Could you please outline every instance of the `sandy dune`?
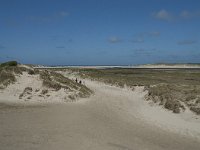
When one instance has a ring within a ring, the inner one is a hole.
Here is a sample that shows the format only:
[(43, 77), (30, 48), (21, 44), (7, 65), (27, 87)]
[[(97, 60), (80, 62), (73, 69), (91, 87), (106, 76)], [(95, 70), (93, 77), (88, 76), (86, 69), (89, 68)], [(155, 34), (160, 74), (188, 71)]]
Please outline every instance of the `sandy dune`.
[[(24, 71), (22, 75), (14, 75), (16, 76), (17, 82), (13, 84), (10, 84), (7, 88), (3, 89), (0, 89), (0, 102), (23, 104), (32, 104), (51, 103), (60, 103), (67, 102), (71, 101), (68, 96), (72, 94), (76, 93), (76, 91), (72, 91), (65, 89), (60, 89), (59, 91), (55, 91), (54, 89), (47, 88), (42, 85), (42, 81), (40, 77), (40, 75), (29, 75), (29, 74), (25, 72)], [(31, 90), (28, 94), (26, 93), (20, 98), (19, 98), (21, 93), (22, 94), (27, 87), (28, 87), (32, 88), (32, 92)], [(42, 94), (43, 89), (48, 91), (46, 94)]]
[[(53, 105), (40, 106), (19, 108), (18, 107), (10, 109), (5, 108), (0, 110), (0, 143), (1, 149), (8, 150), (12, 149), (19, 150), (32, 149), (53, 150), (58, 149), (97, 150), (127, 150), (150, 149), (154, 150), (167, 149), (195, 149), (199, 150), (200, 145), (199, 134), (199, 130), (195, 135), (194, 132), (198, 129), (196, 126), (198, 122), (193, 122), (190, 126), (180, 127), (178, 123), (184, 123), (188, 121), (179, 116), (179, 122), (169, 116), (173, 116), (170, 112), (160, 111), (158, 107), (150, 107), (143, 99), (144, 95), (143, 88), (139, 87), (133, 92), (127, 89), (122, 89), (93, 81), (85, 80), (86, 85), (95, 91), (95, 94), (88, 99), (84, 99), (77, 102)], [(159, 111), (158, 114), (167, 114), (169, 118), (164, 122), (158, 117), (153, 117), (149, 118), (155, 111)], [(174, 122), (171, 124), (164, 124), (167, 122)], [(144, 111), (144, 109), (148, 109), (148, 111)], [(173, 130), (169, 130), (170, 127)]]

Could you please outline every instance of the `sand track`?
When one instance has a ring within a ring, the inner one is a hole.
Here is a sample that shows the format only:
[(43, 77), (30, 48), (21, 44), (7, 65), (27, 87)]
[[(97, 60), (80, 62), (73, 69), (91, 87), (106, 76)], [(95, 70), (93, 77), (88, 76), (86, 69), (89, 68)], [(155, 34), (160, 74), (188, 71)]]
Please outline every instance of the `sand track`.
[[(148, 115), (152, 110), (148, 112), (143, 111), (144, 108), (149, 109), (149, 105), (142, 106), (147, 103), (143, 100), (144, 94), (143, 90), (140, 86), (133, 92), (127, 89), (122, 89), (115, 87), (92, 81), (86, 80), (85, 82), (88, 87), (94, 90), (95, 94), (88, 99), (84, 99), (78, 102), (44, 106), (46, 107), (28, 107), (16, 109), (6, 109), (0, 110), (0, 149), (8, 150), (12, 149), (19, 150), (32, 149), (51, 150), (60, 149), (95, 150), (135, 150), (150, 149), (154, 150), (167, 149), (173, 150), (182, 149), (195, 149), (199, 150), (200, 142), (198, 135), (193, 135), (193, 131), (188, 130), (193, 136), (180, 132), (186, 128), (174, 130), (168, 130), (162, 123), (158, 126), (154, 123), (155, 119), (159, 122), (159, 118), (147, 119)], [(169, 123), (166, 127), (171, 127), (174, 125)], [(168, 114), (171, 112), (163, 112)], [(191, 126), (185, 126), (189, 128)]]

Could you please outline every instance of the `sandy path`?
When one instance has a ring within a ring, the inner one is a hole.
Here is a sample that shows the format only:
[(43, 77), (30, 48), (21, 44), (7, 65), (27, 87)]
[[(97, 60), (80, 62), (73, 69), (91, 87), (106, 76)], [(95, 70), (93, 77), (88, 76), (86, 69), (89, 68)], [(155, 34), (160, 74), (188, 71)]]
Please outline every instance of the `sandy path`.
[(7, 150), (23, 150), (27, 149), (56, 150), (54, 149), (62, 150), (66, 149), (89, 150), (132, 150), (153, 149), (151, 150), (164, 149), (174, 150), (181, 149), (195, 149), (199, 150), (200, 142), (198, 139), (175, 132), (168, 131), (145, 120), (139, 112), (141, 111), (143, 102), (140, 103), (144, 94), (141, 88), (137, 88), (135, 92), (131, 92), (128, 90), (114, 87), (94, 82), (87, 81), (86, 84), (95, 91), (95, 95), (88, 99), (80, 101), (76, 103), (68, 103), (64, 105), (52, 105), (44, 107), (30, 107), (10, 109), (4, 109), (0, 110), (0, 149)]

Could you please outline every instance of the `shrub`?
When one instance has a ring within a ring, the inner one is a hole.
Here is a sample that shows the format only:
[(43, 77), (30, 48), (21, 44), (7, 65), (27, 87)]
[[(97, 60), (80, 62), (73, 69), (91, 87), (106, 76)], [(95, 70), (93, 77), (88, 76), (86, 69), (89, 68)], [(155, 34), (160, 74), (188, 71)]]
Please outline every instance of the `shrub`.
[(35, 74), (34, 70), (29, 70), (28, 73), (30, 75), (34, 75)]
[(72, 100), (75, 100), (76, 98), (76, 96), (74, 95), (69, 95), (68, 98)]
[(200, 115), (200, 108), (198, 107), (191, 107), (190, 110), (194, 112), (199, 115)]
[(18, 65), (17, 61), (11, 61), (3, 63), (0, 65), (1, 67), (10, 66), (17, 66)]
[(196, 104), (200, 103), (200, 97), (196, 100)]
[(43, 90), (42, 90), (41, 94), (44, 95), (48, 93), (48, 91), (49, 90), (45, 89)]
[(164, 107), (168, 109), (173, 111), (175, 113), (179, 113), (180, 111), (180, 109), (181, 105), (179, 101), (175, 100), (170, 100), (168, 99), (165, 104)]
[(185, 100), (188, 101), (192, 100), (196, 98), (196, 95), (191, 93), (187, 95)]

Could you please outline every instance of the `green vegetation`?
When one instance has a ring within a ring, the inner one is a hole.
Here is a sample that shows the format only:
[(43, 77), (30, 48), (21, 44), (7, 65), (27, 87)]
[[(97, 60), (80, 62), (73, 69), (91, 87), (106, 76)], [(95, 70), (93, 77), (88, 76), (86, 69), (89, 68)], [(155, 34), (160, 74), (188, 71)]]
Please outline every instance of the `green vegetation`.
[(0, 64), (0, 67), (11, 66), (17, 66), (18, 65), (17, 61), (11, 61), (7, 62)]
[(200, 70), (196, 69), (124, 69), (120, 68), (100, 69), (75, 69), (77, 68), (72, 69), (70, 68), (71, 71), (76, 73), (83, 78), (88, 78), (104, 82), (108, 84), (115, 85), (121, 87), (128, 86), (132, 88), (135, 86), (144, 86), (148, 93), (147, 96), (147, 100), (151, 100), (154, 102), (164, 106), (167, 109), (171, 110), (175, 113), (179, 113), (182, 109), (184, 111), (186, 106), (195, 113), (200, 114)]

